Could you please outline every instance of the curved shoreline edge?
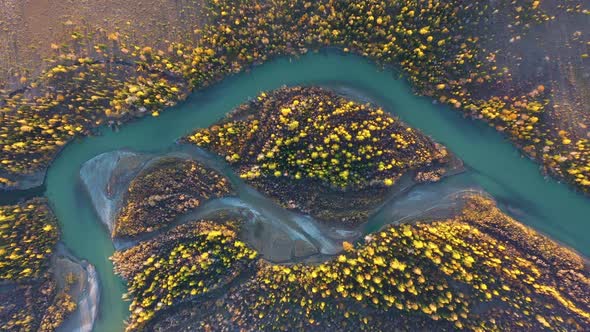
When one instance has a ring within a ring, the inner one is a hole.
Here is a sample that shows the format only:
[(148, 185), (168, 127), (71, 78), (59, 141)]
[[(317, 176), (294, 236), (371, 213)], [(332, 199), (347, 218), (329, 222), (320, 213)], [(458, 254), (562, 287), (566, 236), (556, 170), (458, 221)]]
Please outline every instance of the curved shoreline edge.
[[(0, 192), (23, 191), (37, 188), (45, 185), (48, 170), (53, 162), (60, 156), (65, 147), (77, 139), (82, 139), (93, 136), (102, 130), (109, 128), (115, 130), (119, 130), (129, 124), (145, 118), (147, 114), (138, 113), (131, 116), (127, 116), (119, 125), (114, 127), (109, 124), (102, 124), (101, 126), (92, 128), (91, 132), (85, 135), (77, 134), (70, 139), (54, 153), (49, 163), (38, 170), (30, 174), (16, 174), (0, 172), (0, 177), (5, 177), (12, 181), (12, 184), (8, 184), (0, 183)], [(531, 155), (526, 152), (523, 145), (519, 143), (504, 131), (495, 131), (500, 135), (518, 150), (520, 154), (526, 157), (538, 165), (540, 173), (553, 179), (560, 183), (564, 183), (568, 188), (578, 194), (589, 197), (590, 191), (583, 190), (563, 176), (542, 164), (540, 158)], [(208, 85), (201, 89), (197, 89), (183, 93), (180, 98), (170, 105), (163, 107), (156, 111), (162, 111), (180, 106), (189, 99), (191, 94), (200, 93), (213, 86), (217, 85), (224, 81), (241, 74), (248, 74), (249, 72), (270, 62), (282, 59), (299, 59), (309, 54), (299, 54), (275, 55), (263, 63), (253, 63), (242, 72), (235, 73), (231, 73), (224, 77), (218, 79), (212, 84)], [(379, 68), (387, 68), (392, 74), (396, 72), (396, 67), (392, 65), (385, 65), (373, 59), (345, 52), (340, 47), (327, 46), (316, 51), (316, 53), (329, 54), (333, 54), (343, 56), (356, 56), (366, 61)], [(342, 86), (333, 88), (344, 95), (350, 95), (364, 101), (372, 102), (370, 98), (353, 88)], [(476, 123), (482, 123), (481, 119), (471, 114), (462, 113), (463, 117), (467, 117), (472, 121)], [(430, 96), (418, 95), (420, 97), (431, 99), (434, 104), (439, 102)], [(409, 84), (410, 84), (406, 75), (399, 77)], [(450, 111), (452, 107), (447, 107)]]

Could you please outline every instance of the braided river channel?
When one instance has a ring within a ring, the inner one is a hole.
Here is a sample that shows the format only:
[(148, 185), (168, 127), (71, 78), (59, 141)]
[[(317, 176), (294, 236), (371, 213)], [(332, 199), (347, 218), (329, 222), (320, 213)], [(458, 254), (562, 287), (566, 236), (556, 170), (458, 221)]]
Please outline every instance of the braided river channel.
[[(79, 174), (81, 165), (99, 154), (119, 149), (157, 153), (168, 151), (177, 139), (200, 127), (207, 127), (220, 119), (233, 108), (264, 91), (275, 89), (285, 85), (316, 85), (333, 88), (357, 99), (367, 99), (389, 111), (406, 123), (443, 144), (465, 163), (467, 170), (459, 175), (444, 180), (435, 186), (416, 188), (405, 200), (419, 199), (423, 202), (466, 188), (485, 191), (495, 199), (503, 210), (525, 224), (576, 250), (587, 257), (590, 256), (590, 200), (568, 187), (542, 175), (537, 164), (522, 156), (512, 144), (492, 128), (481, 122), (464, 118), (460, 112), (434, 103), (429, 99), (414, 95), (408, 83), (389, 70), (383, 70), (363, 58), (329, 51), (302, 56), (298, 59), (281, 58), (228, 78), (213, 86), (191, 94), (187, 100), (172, 108), (166, 110), (157, 118), (145, 118), (125, 125), (116, 132), (103, 127), (97, 136), (81, 138), (67, 145), (50, 167), (45, 180), (45, 192), (60, 223), (63, 243), (77, 256), (87, 260), (97, 268), (101, 290), (99, 313), (94, 330), (112, 332), (123, 331), (129, 303), (121, 300), (126, 288), (122, 280), (114, 274), (109, 258), (115, 250), (106, 228), (99, 220), (88, 197), (82, 188)], [(374, 218), (372, 226), (364, 231), (369, 232), (388, 222), (403, 220), (405, 216), (417, 213), (425, 205), (390, 201)], [(261, 205), (268, 200), (260, 199)]]

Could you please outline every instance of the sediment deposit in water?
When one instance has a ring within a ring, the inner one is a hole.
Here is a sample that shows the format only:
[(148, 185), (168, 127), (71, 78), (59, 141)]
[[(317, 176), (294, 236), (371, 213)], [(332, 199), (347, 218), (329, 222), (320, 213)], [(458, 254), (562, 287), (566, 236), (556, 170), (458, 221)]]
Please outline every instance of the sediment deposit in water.
[(164, 228), (178, 216), (201, 205), (208, 200), (232, 195), (232, 190), (226, 178), (182, 154), (167, 154), (160, 156), (123, 151), (115, 151), (100, 155), (85, 163), (80, 171), (80, 176), (101, 220), (108, 228), (114, 238), (127, 238)]

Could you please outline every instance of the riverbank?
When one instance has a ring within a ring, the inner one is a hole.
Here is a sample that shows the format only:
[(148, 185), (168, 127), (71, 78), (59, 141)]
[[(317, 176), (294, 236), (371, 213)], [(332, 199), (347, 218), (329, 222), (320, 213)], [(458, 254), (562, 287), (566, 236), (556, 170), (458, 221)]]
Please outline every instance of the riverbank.
[(292, 87), (263, 92), (255, 99), (232, 110), (226, 118), (206, 129), (201, 129), (183, 138), (184, 142), (209, 150), (228, 161), (241, 178), (264, 194), (273, 198), (282, 206), (330, 223), (337, 222), (352, 225), (365, 221), (383, 201), (393, 186), (404, 176), (409, 175), (415, 183), (439, 181), (447, 172), (459, 170), (461, 166), (446, 148), (386, 113), (378, 105), (367, 103), (363, 104), (320, 87)]
[(72, 298), (72, 302), (76, 304), (76, 308), (64, 321), (56, 331), (71, 332), (92, 332), (97, 317), (100, 298), (99, 282), (95, 268), (85, 260), (81, 261), (75, 257), (61, 244), (52, 259), (52, 268), (54, 272), (54, 276), (59, 290), (67, 293)]
[[(501, 327), (524, 326), (530, 328), (553, 327), (583, 329), (590, 324), (590, 285), (587, 280), (590, 271), (582, 258), (544, 237), (521, 227), (519, 223), (503, 214), (490, 199), (473, 192), (456, 195), (446, 214), (450, 219), (437, 219), (433, 213), (431, 222), (420, 221), (420, 217), (412, 224), (389, 225), (380, 231), (368, 235), (363, 243), (347, 244), (343, 253), (320, 264), (297, 263), (281, 266), (256, 259), (256, 251), (252, 251), (240, 241), (236, 227), (248, 227), (232, 219), (214, 223), (202, 221), (180, 225), (178, 229), (115, 255), (116, 271), (129, 281), (133, 312), (127, 330), (132, 331), (146, 328), (156, 330), (219, 327), (230, 329), (264, 329), (299, 326), (307, 329), (335, 327), (342, 329), (356, 329), (368, 326), (384, 329), (414, 327), (461, 328), (485, 325)], [(201, 264), (188, 269), (195, 261)], [(519, 314), (525, 309), (528, 315)], [(225, 268), (218, 268), (221, 261)], [(567, 287), (558, 287), (567, 282)]]
[(108, 229), (115, 243), (129, 242), (145, 233), (151, 233), (161, 228), (167, 228), (167, 224), (186, 211), (194, 209), (212, 199), (233, 196), (233, 189), (227, 184), (228, 180), (221, 175), (191, 159), (189, 155), (181, 152), (166, 153), (162, 155), (135, 153), (128, 151), (115, 151), (99, 155), (85, 163), (80, 170), (80, 177), (100, 219)]
[(115, 227), (115, 220), (128, 186), (133, 177), (139, 173), (143, 167), (151, 158), (149, 155), (143, 155), (126, 151), (116, 151), (112, 153), (99, 155), (85, 163), (80, 170), (80, 177), (87, 190), (89, 196), (101, 221), (106, 227), (111, 235)]
[(86, 262), (81, 262), (69, 253), (59, 241), (59, 233), (56, 221), (44, 198), (34, 198), (12, 206), (0, 205), (0, 222), (2, 226), (0, 230), (0, 303), (0, 329), (14, 331), (27, 331), (31, 330), (48, 331), (59, 329), (66, 331), (92, 331), (97, 312), (99, 288), (94, 267)]
[[(252, 241), (265, 257), (274, 261), (286, 261), (292, 259), (294, 255), (300, 258), (306, 258), (310, 255), (320, 253), (327, 254), (334, 253), (336, 245), (322, 235), (314, 221), (306, 216), (286, 212), (268, 199), (248, 187), (231, 173), (227, 173), (229, 168), (219, 161), (198, 151), (192, 147), (185, 147), (179, 146), (175, 152), (170, 152), (163, 155), (133, 153), (139, 160), (148, 158), (157, 166), (157, 161), (172, 156), (186, 160), (193, 158), (197, 162), (210, 167), (224, 177), (230, 179), (231, 185), (239, 196), (233, 199), (231, 194), (224, 198), (211, 198), (207, 201), (203, 201), (201, 205), (187, 210), (180, 214), (165, 225), (161, 225), (158, 229), (144, 232), (131, 237), (113, 237), (114, 246), (118, 249), (124, 249), (163, 233), (175, 227), (199, 218), (219, 219), (218, 215), (223, 212), (240, 216), (250, 223), (254, 232), (244, 236)], [(82, 167), (81, 176), (91, 175), (95, 180), (84, 180), (85, 183), (104, 183), (103, 174), (87, 172), (89, 166), (97, 163), (94, 159)], [(130, 182), (137, 180), (131, 176), (128, 182), (120, 182), (118, 188), (124, 192), (128, 190)], [(111, 160), (113, 156), (120, 155), (119, 150), (96, 157), (100, 160), (104, 159)], [(121, 206), (124, 202), (124, 196), (119, 196), (109, 201), (115, 206)], [(99, 210), (100, 205), (93, 204), (95, 209)], [(170, 194), (175, 195), (179, 193), (171, 190)], [(89, 192), (91, 187), (86, 187)]]
[[(33, 84), (49, 96), (37, 99), (43, 92), (20, 91), (5, 98), (5, 116), (10, 128), (5, 150), (6, 171), (11, 174), (30, 174), (45, 168), (64, 144), (80, 134), (88, 134), (99, 124), (125, 122), (135, 117), (150, 114), (158, 116), (163, 107), (172, 105), (185, 98), (189, 90), (204, 88), (226, 77), (279, 56), (297, 56), (308, 53), (309, 49), (337, 48), (401, 70), (413, 85), (416, 92), (463, 111), (468, 116), (485, 121), (507, 135), (524, 153), (540, 162), (556, 176), (567, 181), (583, 192), (590, 184), (586, 172), (588, 158), (587, 139), (583, 134), (584, 123), (572, 131), (571, 121), (554, 121), (565, 118), (561, 112), (553, 112), (549, 98), (551, 82), (540, 77), (540, 83), (526, 79), (534, 67), (519, 73), (518, 66), (499, 66), (496, 60), (520, 64), (522, 57), (505, 52), (504, 39), (518, 43), (522, 35), (526, 36), (531, 26), (540, 26), (558, 16), (582, 21), (587, 10), (579, 6), (511, 3), (493, 9), (484, 2), (473, 2), (460, 11), (447, 4), (418, 10), (415, 4), (392, 4), (376, 9), (381, 15), (380, 33), (367, 40), (363, 36), (373, 30), (373, 15), (367, 15), (346, 2), (326, 3), (309, 6), (299, 1), (292, 4), (261, 3), (251, 6), (221, 1), (211, 4), (209, 15), (215, 19), (201, 30), (200, 46), (173, 44), (165, 51), (137, 44), (133, 53), (117, 38), (99, 54), (76, 56), (77, 61), (62, 61)], [(55, 127), (55, 120), (43, 119), (40, 126), (22, 125), (24, 115), (13, 115), (15, 109), (22, 111), (50, 108), (46, 113), (61, 118), (62, 126)], [(324, 16), (327, 8), (359, 17), (354, 31), (340, 31), (340, 27), (349, 25), (342, 17)], [(67, 85), (78, 74), (85, 76), (89, 91), (98, 91), (91, 96), (80, 90), (81, 84)], [(572, 39), (568, 54), (583, 57), (584, 44)], [(57, 95), (44, 85), (63, 84), (65, 93)], [(73, 119), (65, 116), (73, 106), (86, 111)], [(397, 20), (408, 25), (398, 30), (390, 23)], [(570, 112), (580, 122), (587, 122), (582, 113)], [(248, 23), (233, 15), (237, 12), (251, 18)], [(19, 186), (6, 176), (4, 187)], [(285, 12), (284, 16), (265, 17), (273, 12)], [(418, 18), (420, 22), (429, 23), (428, 28), (415, 23)], [(328, 25), (332, 33), (320, 33)], [(99, 76), (107, 69), (108, 79)], [(130, 68), (117, 68), (123, 62)], [(492, 40), (498, 43), (486, 43), (482, 40)], [(509, 67), (519, 74), (513, 76)], [(220, 31), (216, 26), (228, 26)], [(154, 77), (145, 76), (144, 71), (148, 72)], [(219, 40), (232, 41), (227, 45)], [(306, 22), (312, 16), (318, 19)]]
[(87, 259), (96, 265), (104, 288), (101, 300), (101, 310), (108, 319), (98, 317), (96, 331), (117, 331), (122, 329), (121, 322), (128, 317), (127, 304), (119, 300), (125, 288), (119, 278), (112, 275), (112, 264), (105, 258), (113, 252), (112, 242), (76, 183), (68, 180), (77, 178), (81, 164), (99, 154), (119, 148), (124, 148), (153, 153), (167, 152), (171, 142), (187, 134), (196, 127), (207, 127), (224, 116), (226, 112), (262, 91), (274, 89), (283, 85), (308, 84), (330, 85), (334, 82), (340, 82), (361, 91), (377, 103), (385, 106), (385, 110), (395, 110), (400, 119), (442, 143), (464, 160), (468, 170), (464, 177), (478, 184), (493, 196), (529, 213), (520, 220), (586, 254), (590, 253), (585, 238), (587, 226), (584, 222), (588, 205), (585, 199), (552, 180), (544, 179), (536, 170), (536, 165), (520, 157), (517, 151), (491, 129), (464, 119), (453, 112), (441, 112), (440, 106), (435, 106), (428, 100), (413, 96), (405, 83), (361, 59), (349, 56), (315, 54), (291, 61), (284, 59), (256, 68), (250, 73), (236, 76), (202, 93), (196, 93), (174, 111), (163, 113), (157, 118), (151, 118), (132, 123), (119, 132), (104, 130), (99, 135), (68, 145), (50, 169), (47, 179), (47, 194), (61, 223), (64, 241), (75, 250), (76, 255)]
[[(129, 151), (115, 151), (99, 155), (83, 165), (79, 174), (86, 185), (85, 191), (94, 192), (88, 183), (117, 183), (116, 187), (111, 187), (113, 192), (128, 192), (130, 183), (140, 181), (138, 174), (150, 169), (147, 174), (155, 175), (160, 173), (159, 169), (167, 165), (160, 165), (158, 161), (173, 157), (187, 161), (192, 160), (216, 172), (223, 178), (227, 179), (236, 196), (231, 195), (219, 198), (210, 197), (199, 206), (186, 210), (158, 228), (132, 236), (112, 236), (113, 245), (118, 250), (129, 248), (186, 223), (199, 219), (216, 220), (233, 217), (241, 220), (246, 227), (241, 228), (240, 236), (266, 259), (273, 262), (286, 262), (306, 260), (320, 261), (340, 252), (342, 241), (354, 242), (363, 236), (363, 229), (374, 223), (373, 218), (393, 202), (401, 199), (416, 187), (427, 192), (435, 183), (417, 183), (410, 175), (402, 176), (397, 183), (390, 188), (387, 194), (379, 199), (383, 201), (374, 207), (366, 219), (355, 225), (337, 222), (327, 224), (295, 209), (288, 209), (281, 205), (277, 200), (260, 193), (235, 174), (231, 165), (221, 158), (191, 145), (181, 144), (162, 154), (153, 153), (145, 154)], [(141, 170), (128, 171), (124, 166), (130, 163), (124, 162), (122, 168), (117, 167), (117, 160), (113, 168), (120, 175), (124, 175), (127, 181), (108, 181), (104, 179), (112, 179), (112, 173), (108, 172), (104, 173), (92, 171), (93, 167), (105, 160), (112, 161), (122, 154), (131, 156), (135, 160), (143, 160)], [(445, 177), (459, 174), (464, 170), (461, 161), (452, 157)], [(111, 205), (120, 207), (125, 204), (125, 195), (119, 195), (110, 198)], [(182, 188), (173, 185), (168, 195), (177, 195), (182, 192)], [(99, 206), (93, 201), (94, 210), (101, 211)], [(114, 216), (118, 214), (120, 210), (115, 210)], [(347, 207), (342, 206), (343, 214)]]

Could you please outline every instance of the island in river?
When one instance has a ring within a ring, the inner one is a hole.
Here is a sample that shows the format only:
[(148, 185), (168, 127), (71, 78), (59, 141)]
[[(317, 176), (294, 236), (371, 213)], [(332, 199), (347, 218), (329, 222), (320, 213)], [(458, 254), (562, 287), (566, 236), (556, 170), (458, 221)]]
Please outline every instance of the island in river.
[(416, 182), (438, 181), (447, 171), (448, 166), (455, 167), (447, 150), (424, 135), (415, 131), (379, 108), (368, 104), (359, 103), (321, 88), (309, 87), (294, 87), (276, 90), (268, 94), (264, 93), (235, 110), (221, 123), (189, 135), (185, 140), (220, 155), (232, 165), (241, 178), (266, 195), (275, 198), (282, 206), (308, 214), (317, 219), (353, 224), (362, 222), (386, 199), (389, 189), (405, 176)]
[[(150, 212), (163, 215), (159, 230), (142, 228), (114, 254), (115, 271), (128, 282), (131, 314), (127, 330), (262, 329), (438, 329), (585, 329), (590, 325), (588, 267), (584, 258), (527, 228), (500, 211), (489, 197), (475, 192), (458, 193), (448, 205), (426, 215), (418, 215), (364, 235), (363, 230), (385, 201), (396, 202), (401, 192), (456, 173), (459, 164), (446, 149), (370, 104), (363, 104), (319, 87), (277, 89), (239, 107), (220, 123), (186, 136), (179, 151), (158, 157), (128, 152), (116, 152), (102, 155), (84, 165), (81, 174), (91, 196), (97, 192), (102, 196), (110, 187), (120, 200), (111, 220), (133, 224), (140, 214), (129, 215), (125, 207), (141, 201)], [(270, 208), (255, 210), (252, 187), (262, 192), (267, 204), (297, 216), (274, 221)], [(271, 254), (278, 247), (260, 246), (276, 229), (283, 232), (288, 253), (275, 260)], [(191, 177), (173, 175), (185, 166), (204, 176), (192, 196), (184, 185)], [(212, 176), (224, 187), (224, 194), (206, 195)], [(115, 162), (109, 172), (100, 175), (89, 168), (103, 161)], [(371, 204), (357, 204), (365, 190), (382, 190), (373, 197), (365, 197)], [(300, 187), (290, 185), (302, 181), (314, 193), (306, 201)], [(188, 201), (206, 197), (212, 200), (185, 208)], [(142, 185), (139, 181), (162, 182), (166, 186)], [(184, 144), (197, 144), (220, 157)], [(273, 188), (271, 179), (279, 179), (280, 190)], [(346, 198), (327, 205), (333, 198), (341, 195)], [(255, 225), (262, 226), (259, 234), (250, 230)], [(131, 154), (133, 161), (119, 157)]]

